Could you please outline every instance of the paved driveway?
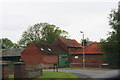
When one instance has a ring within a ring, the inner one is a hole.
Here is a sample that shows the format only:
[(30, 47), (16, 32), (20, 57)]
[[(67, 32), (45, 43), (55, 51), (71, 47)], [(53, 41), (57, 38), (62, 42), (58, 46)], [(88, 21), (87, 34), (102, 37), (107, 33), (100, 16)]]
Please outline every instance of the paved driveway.
[(108, 77), (116, 76), (117, 75), (118, 77), (118, 70), (59, 70), (59, 72), (64, 72), (71, 73), (75, 75), (79, 78), (110, 78)]

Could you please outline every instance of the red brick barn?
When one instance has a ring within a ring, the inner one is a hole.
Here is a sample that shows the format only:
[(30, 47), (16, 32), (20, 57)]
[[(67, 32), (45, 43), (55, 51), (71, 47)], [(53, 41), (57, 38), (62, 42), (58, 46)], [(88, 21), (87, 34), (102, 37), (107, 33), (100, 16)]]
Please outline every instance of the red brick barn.
[[(62, 38), (58, 38), (51, 44), (56, 45), (58, 45), (66, 51), (67, 51), (68, 54), (70, 51), (70, 50), (75, 51), (79, 49), (77, 48), (83, 48), (81, 47), (83, 46), (74, 39), (70, 39)], [(72, 48), (72, 49), (71, 50), (71, 48)]]
[(60, 51), (63, 52), (65, 51), (61, 50), (60, 50), (59, 46), (55, 46), (47, 44), (39, 44), (31, 43), (31, 44), (27, 46), (27, 47), (22, 53), (21, 59), (28, 65), (32, 65), (47, 64), (58, 64), (58, 56), (56, 55), (51, 55), (53, 54), (57, 54), (58, 53), (59, 55)]
[[(51, 64), (51, 63), (55, 64), (59, 64), (59, 67), (82, 67), (83, 65), (83, 46), (75, 40), (73, 39), (57, 38), (53, 43), (48, 45), (49, 44), (34, 44), (36, 43), (31, 44), (24, 50), (22, 54), (22, 58), (25, 62), (25, 63), (30, 65), (45, 64)], [(93, 43), (92, 43), (86, 46), (85, 47), (85, 67), (94, 67), (99, 68), (104, 63), (103, 58), (103, 52), (99, 51), (101, 50), (100, 47), (100, 43), (95, 43), (97, 42)]]
[[(67, 57), (68, 61), (68, 65), (70, 68), (71, 60), (71, 54), (68, 54), (72, 52), (73, 53), (78, 51), (82, 49), (82, 45), (79, 43), (74, 39), (58, 38), (51, 44), (58, 45), (62, 48), (67, 52), (67, 56), (69, 57)], [(63, 58), (64, 58), (64, 57), (63, 56)]]
[[(103, 57), (103, 52), (101, 52), (100, 45), (100, 43), (95, 43), (97, 42), (93, 43), (85, 47), (85, 67), (92, 67), (97, 68), (101, 68), (101, 66), (104, 62)], [(71, 60), (70, 63), (72, 68), (73, 67), (82, 67), (83, 65), (83, 49), (79, 49), (79, 51), (74, 52), (70, 52), (71, 56), (70, 55)]]

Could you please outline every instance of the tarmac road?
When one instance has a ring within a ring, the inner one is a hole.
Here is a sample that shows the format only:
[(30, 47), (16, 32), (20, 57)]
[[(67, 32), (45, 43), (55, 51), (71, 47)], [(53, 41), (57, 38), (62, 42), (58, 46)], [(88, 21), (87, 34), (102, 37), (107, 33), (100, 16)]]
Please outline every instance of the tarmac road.
[(70, 73), (75, 75), (79, 78), (110, 78), (114, 76), (118, 76), (118, 70), (59, 70), (59, 72), (65, 72)]

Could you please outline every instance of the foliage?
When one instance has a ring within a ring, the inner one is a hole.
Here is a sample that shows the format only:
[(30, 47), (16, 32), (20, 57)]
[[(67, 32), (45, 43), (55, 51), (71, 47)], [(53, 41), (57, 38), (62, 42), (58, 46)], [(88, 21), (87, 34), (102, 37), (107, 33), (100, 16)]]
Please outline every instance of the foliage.
[(14, 44), (12, 41), (7, 38), (4, 38), (0, 39), (0, 41), (2, 50), (3, 49), (12, 48)]
[(20, 46), (16, 43), (14, 43), (13, 48), (19, 48)]
[(58, 29), (60, 28), (58, 27), (57, 27), (54, 25), (46, 23), (38, 23), (34, 25), (29, 27), (26, 31), (24, 31), (21, 38), (19, 42), (19, 44), (25, 46), (32, 42), (39, 43), (51, 43), (58, 37), (67, 37), (67, 33), (68, 34), (66, 31)]
[(101, 43), (102, 43), (101, 48), (102, 46), (102, 51), (104, 51), (105, 52), (104, 57), (104, 58), (106, 61), (107, 62), (111, 65), (109, 66), (112, 66), (112, 68), (119, 68), (120, 67), (119, 64), (120, 66), (119, 62), (120, 64), (119, 56), (118, 56), (120, 53), (117, 51), (120, 50), (120, 45), (117, 44), (120, 43), (120, 6), (118, 6), (118, 10), (112, 10), (109, 16), (109, 23), (111, 27), (113, 30), (112, 32), (109, 32), (109, 36), (106, 40), (102, 40)]
[(19, 45), (17, 43), (13, 43), (10, 39), (6, 38), (2, 38), (1, 40), (0, 38), (0, 47), (1, 49), (14, 48), (19, 48)]

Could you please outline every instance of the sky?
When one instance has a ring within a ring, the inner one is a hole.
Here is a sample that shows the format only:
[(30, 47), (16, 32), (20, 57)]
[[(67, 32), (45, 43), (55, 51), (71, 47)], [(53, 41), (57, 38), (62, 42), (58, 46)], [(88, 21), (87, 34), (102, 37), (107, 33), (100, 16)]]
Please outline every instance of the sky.
[(89, 38), (89, 40), (94, 41), (100, 41), (100, 39), (106, 39), (108, 36), (108, 32), (112, 30), (109, 25), (109, 20), (108, 18), (111, 10), (116, 9), (117, 9), (117, 7), (119, 0), (0, 0), (0, 38), (7, 38), (16, 43), (21, 38), (22, 34), (28, 27), (41, 22), (45, 22), (56, 25), (57, 27), (61, 27), (59, 28), (66, 31), (69, 33), (69, 38), (77, 40), (79, 43), (83, 36), (80, 32), (81, 31), (83, 31), (85, 36), (85, 38)]

